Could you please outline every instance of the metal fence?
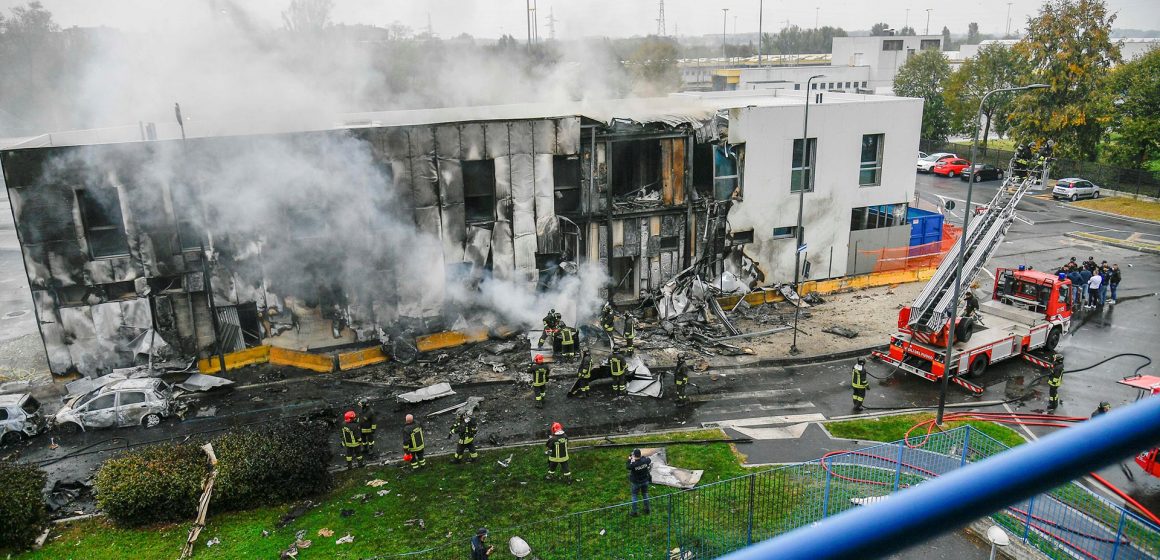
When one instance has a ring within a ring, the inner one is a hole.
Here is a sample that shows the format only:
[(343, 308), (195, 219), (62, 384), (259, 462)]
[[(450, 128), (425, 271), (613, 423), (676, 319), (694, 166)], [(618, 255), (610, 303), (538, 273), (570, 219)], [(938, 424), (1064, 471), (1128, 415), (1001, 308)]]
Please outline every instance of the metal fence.
[[(629, 502), (510, 528), (491, 530), (489, 541), (503, 550), (512, 535), (525, 539), (540, 560), (597, 558), (698, 560), (718, 557), (815, 522), (938, 476), (1006, 450), (1006, 446), (968, 425), (922, 439), (913, 439), (827, 455), (819, 460), (772, 469), (651, 498), (651, 514), (631, 518)], [(1160, 557), (1160, 528), (1075, 483), (1070, 483), (995, 513), (991, 517), (1013, 535), (1053, 558), (1133, 559)], [(469, 535), (464, 535), (426, 550), (379, 558), (441, 559), (470, 557)]]
[[(1117, 191), (1136, 196), (1160, 197), (1160, 173), (1138, 169), (1126, 168), (1098, 163), (1065, 159), (1058, 159), (1052, 164), (1051, 171), (1052, 178), (1079, 177), (1092, 181), (1103, 189)], [(969, 157), (971, 147), (970, 143), (961, 143), (924, 139), (920, 141), (920, 150), (927, 153), (942, 152), (953, 152), (964, 158)], [(978, 163), (983, 163), (1006, 169), (1013, 152), (996, 148), (984, 148), (980, 146), (978, 153)]]

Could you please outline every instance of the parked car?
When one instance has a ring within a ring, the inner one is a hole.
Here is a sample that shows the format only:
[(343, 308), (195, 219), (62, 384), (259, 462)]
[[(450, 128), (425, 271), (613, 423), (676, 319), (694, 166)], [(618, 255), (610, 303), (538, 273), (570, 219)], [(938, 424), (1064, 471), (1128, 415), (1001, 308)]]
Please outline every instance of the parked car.
[(971, 164), (966, 160), (958, 158), (947, 158), (939, 161), (931, 170), (933, 174), (949, 177), (953, 177), (967, 169)]
[(148, 429), (159, 425), (163, 419), (171, 415), (173, 410), (172, 388), (166, 383), (157, 378), (137, 378), (116, 381), (70, 400), (65, 405), (54, 417), (55, 426), (64, 431), (83, 431), (94, 428), (119, 427), (140, 425)]
[(940, 161), (944, 160), (944, 159), (957, 158), (957, 155), (952, 153), (933, 153), (925, 156), (920, 155), (917, 161), (917, 171), (922, 172), (931, 172), (932, 168)]
[(1004, 174), (1003, 170), (992, 165), (988, 164), (976, 164), (963, 170), (960, 175), (961, 181), (968, 181), (973, 174), (979, 175), (975, 182), (981, 182), (993, 180), (999, 180), (1003, 178)]
[(1059, 179), (1052, 191), (1052, 199), (1058, 199), (1062, 198), (1074, 201), (1079, 198), (1090, 197), (1094, 199), (1100, 197), (1100, 187), (1087, 180), (1080, 178), (1066, 178), (1064, 179)]
[(30, 393), (16, 393), (0, 395), (0, 443), (15, 443), (27, 437), (35, 436), (44, 429), (45, 423), (41, 413), (41, 405)]

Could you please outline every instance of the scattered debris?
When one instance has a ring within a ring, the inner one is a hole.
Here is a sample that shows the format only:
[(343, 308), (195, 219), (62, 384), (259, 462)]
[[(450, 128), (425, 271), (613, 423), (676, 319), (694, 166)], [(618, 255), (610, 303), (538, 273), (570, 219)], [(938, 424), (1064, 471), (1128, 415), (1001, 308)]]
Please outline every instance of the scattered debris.
[(375, 479), (367, 482), (365, 486), (376, 487), (380, 487), (388, 483), (387, 481), (380, 479)]
[(474, 413), (475, 408), (484, 400), (482, 397), (473, 396), (468, 398), (465, 402), (442, 409), (429, 413), (425, 416), (428, 418), (439, 415), (465, 408), (468, 413)]
[(217, 412), (217, 406), (210, 406), (209, 407), (201, 408), (196, 412), (195, 417), (212, 417), (216, 416)]
[(31, 387), (31, 381), (25, 380), (19, 380), (15, 381), (0, 383), (0, 394), (15, 393), (21, 393), (28, 392)]
[(354, 537), (348, 533), (347, 535), (337, 540), (335, 544), (337, 545), (348, 544), (354, 542)]
[(883, 501), (889, 497), (888, 495), (880, 495), (878, 496), (871, 496), (863, 498), (856, 497), (850, 498), (850, 502), (854, 504), (863, 506), (872, 505), (879, 502)]
[(425, 521), (421, 518), (415, 518), (404, 521), (404, 525), (412, 527), (417, 526), (421, 529), (425, 529)]
[(306, 532), (307, 531), (303, 529), (296, 532), (295, 536), (295, 540), (298, 541), (303, 540), (305, 536)]
[(605, 529), (601, 529), (599, 532), (600, 537), (601, 536), (605, 535), (606, 531)]
[(355, 511), (352, 509), (344, 509), (340, 511), (340, 516), (344, 518), (350, 517), (350, 516), (354, 515)]
[(502, 460), (498, 460), (497, 463), (501, 466), (505, 468), (509, 467), (514, 456), (514, 453), (510, 454), (508, 458)]
[(802, 298), (807, 303), (811, 305), (817, 305), (825, 303), (825, 300), (819, 295), (815, 292), (811, 292)]
[(270, 533), (269, 531), (264, 529), (263, 531), (262, 529), (261, 536), (264, 538), (269, 537)]
[(455, 394), (448, 382), (441, 382), (418, 390), (400, 394), (396, 397), (399, 401), (412, 404), (436, 399)]
[(803, 308), (803, 309), (811, 307), (807, 302), (803, 301), (790, 285), (782, 284), (777, 287), (778, 292), (784, 297), (786, 301), (793, 305)]
[(858, 332), (848, 328), (840, 326), (833, 325), (822, 329), (822, 332), (833, 334), (851, 339), (857, 337), (859, 333)]
[(214, 537), (206, 542), (206, 546), (211, 547), (220, 544), (221, 542), (219, 537)]
[(334, 531), (327, 528), (324, 528), (319, 530), (317, 534), (322, 537), (329, 537), (333, 536), (334, 532)]
[(352, 495), (350, 498), (351, 501), (365, 500), (367, 494), (363, 493), (359, 493), (361, 494)]
[(728, 340), (741, 339), (755, 337), (765, 336), (792, 329), (792, 326), (784, 326), (766, 330), (734, 335), (713, 339), (713, 342), (722, 342)]
[(55, 512), (64, 508), (79, 498), (91, 492), (91, 486), (88, 482), (74, 479), (65, 478), (54, 482), (51, 489), (46, 503), (50, 511)]
[[(305, 514), (308, 510), (316, 505), (315, 503), (307, 499), (306, 501), (296, 505), (285, 515), (281, 518), (276, 526), (278, 528), (283, 528), (287, 526), (299, 517)], [(302, 535), (297, 536), (297, 538), (301, 538), (305, 531), (302, 531)]]
[(689, 489), (696, 486), (703, 474), (703, 470), (692, 470), (675, 467), (667, 464), (667, 454), (664, 448), (657, 449), (642, 449), (642, 455), (651, 457), (652, 461), (650, 472), (652, 476), (652, 483), (683, 489)]
[(385, 496), (391, 493), (391, 490), (387, 489), (377, 491), (377, 495), (381, 497)]
[(302, 549), (310, 548), (312, 544), (312, 540), (295, 540), (295, 547)]
[(204, 392), (216, 388), (234, 384), (234, 381), (220, 377), (200, 374), (201, 373), (194, 373), (188, 377), (185, 381), (175, 386), (190, 392)]

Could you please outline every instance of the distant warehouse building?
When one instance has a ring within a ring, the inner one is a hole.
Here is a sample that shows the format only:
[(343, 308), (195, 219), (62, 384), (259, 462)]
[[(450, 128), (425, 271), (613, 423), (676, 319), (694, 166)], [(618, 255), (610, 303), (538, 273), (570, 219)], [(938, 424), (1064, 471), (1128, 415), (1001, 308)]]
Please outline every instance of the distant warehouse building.
[(727, 272), (754, 286), (793, 280), (799, 182), (805, 179), (804, 253), (814, 279), (868, 271), (874, 263), (854, 257), (856, 251), (908, 245), (907, 202), (912, 199), (922, 105), (919, 99), (811, 92), (810, 130), (802, 145), (803, 92), (773, 90), (685, 94), (662, 98), (554, 105), (518, 105), (357, 114), (261, 132), (234, 126), (190, 125), (186, 142), (172, 123), (46, 135), (0, 149), (0, 158), (41, 333), (52, 372), (99, 375), (130, 364), (159, 343), (188, 358), (263, 344), (303, 350), (376, 343), (387, 333), (437, 331), (484, 320), (464, 309), (490, 277), (525, 293), (545, 289), (583, 263), (600, 263), (611, 278), (602, 295), (618, 303), (637, 302), (681, 274), (698, 274), (710, 281)]

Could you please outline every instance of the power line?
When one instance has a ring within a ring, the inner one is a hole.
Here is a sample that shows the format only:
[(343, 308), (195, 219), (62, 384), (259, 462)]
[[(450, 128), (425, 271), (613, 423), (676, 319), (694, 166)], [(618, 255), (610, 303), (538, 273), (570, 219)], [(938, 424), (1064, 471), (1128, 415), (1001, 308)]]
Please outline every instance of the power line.
[(662, 37), (666, 36), (666, 28), (665, 17), (664, 0), (658, 0), (657, 36)]

